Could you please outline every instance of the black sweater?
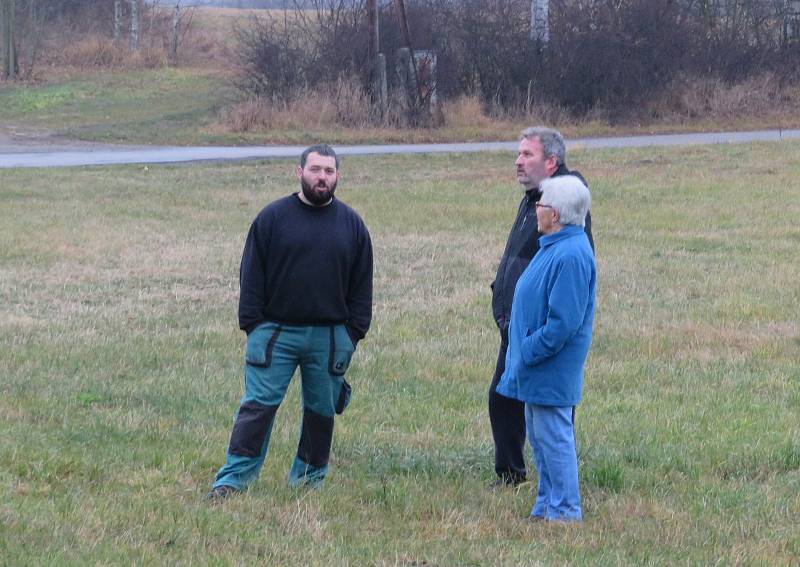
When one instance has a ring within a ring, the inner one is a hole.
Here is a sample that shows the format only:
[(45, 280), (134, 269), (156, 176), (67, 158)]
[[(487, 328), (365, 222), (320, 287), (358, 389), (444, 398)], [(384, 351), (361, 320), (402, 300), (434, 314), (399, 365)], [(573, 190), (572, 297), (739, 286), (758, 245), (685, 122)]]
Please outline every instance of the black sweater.
[[(538, 232), (535, 208), (535, 203), (542, 196), (538, 188), (526, 192), (520, 204), (517, 216), (509, 235), (505, 250), (498, 267), (496, 278), (491, 285), (493, 292), (492, 303), (493, 315), (505, 341), (510, 316), (514, 292), (517, 282), (539, 248), (539, 238), (542, 234)], [(573, 175), (577, 177), (585, 184), (587, 183), (578, 171), (570, 171), (563, 163), (552, 176)], [(585, 229), (592, 249), (594, 249), (591, 227), (591, 216), (588, 212), (585, 221)]]
[(353, 209), (336, 199), (326, 206), (314, 207), (303, 203), (296, 193), (271, 203), (260, 212), (252, 224), (246, 240), (240, 270), (239, 325), (248, 333), (259, 324), (265, 321), (299, 325), (328, 325), (344, 323), (354, 343), (364, 337), (370, 325), (372, 308), (372, 246), (368, 231), (363, 221)]

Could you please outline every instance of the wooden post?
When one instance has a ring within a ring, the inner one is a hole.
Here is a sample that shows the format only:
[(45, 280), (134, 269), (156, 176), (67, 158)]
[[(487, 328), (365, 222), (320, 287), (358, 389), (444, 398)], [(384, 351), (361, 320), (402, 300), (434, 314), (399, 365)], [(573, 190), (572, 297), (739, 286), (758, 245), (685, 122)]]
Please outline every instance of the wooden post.
[(414, 64), (410, 48), (402, 47), (397, 50), (396, 65), (396, 69), (402, 89), (408, 101), (409, 109), (415, 111), (419, 106), (419, 100), (416, 79), (413, 72)]

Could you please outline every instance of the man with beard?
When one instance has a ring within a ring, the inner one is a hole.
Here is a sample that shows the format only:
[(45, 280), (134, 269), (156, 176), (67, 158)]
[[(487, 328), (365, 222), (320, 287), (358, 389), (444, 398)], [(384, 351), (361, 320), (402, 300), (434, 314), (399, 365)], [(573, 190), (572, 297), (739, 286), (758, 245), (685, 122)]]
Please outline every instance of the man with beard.
[[(516, 486), (526, 481), (526, 470), (523, 450), (526, 436), (525, 406), (523, 402), (502, 395), (497, 392), (497, 386), (504, 371), (508, 344), (508, 330), (514, 293), (517, 282), (539, 248), (539, 238), (543, 234), (537, 230), (536, 203), (541, 197), (539, 186), (545, 179), (566, 175), (576, 176), (586, 185), (580, 173), (567, 169), (565, 162), (566, 147), (562, 135), (556, 130), (540, 127), (525, 129), (521, 134), (516, 165), (517, 180), (525, 192), (523, 196), (493, 283), (492, 309), (495, 320), (500, 332), (501, 342), (495, 371), (489, 392), (489, 414), (495, 450), (495, 471), (498, 477), (491, 485), (492, 489), (507, 486)], [(591, 215), (587, 213), (585, 221), (585, 229), (590, 245), (594, 249), (591, 231)]]
[(290, 486), (318, 486), (327, 475), (335, 413), (341, 414), (350, 399), (350, 387), (344, 377), (357, 344), (365, 335), (371, 322), (372, 300), (372, 249), (370, 236), (364, 222), (354, 210), (334, 197), (340, 175), (338, 156), (327, 144), (310, 146), (302, 153), (297, 171), (302, 190), (271, 203), (260, 212), (252, 224), (245, 244), (240, 271), (239, 325), (247, 334), (244, 395), (237, 413), (225, 464), (218, 473), (208, 498), (217, 500), (244, 489), (257, 478), (267, 453), (275, 415), (297, 366), (301, 370), (303, 413), (299, 446), (289, 474)]

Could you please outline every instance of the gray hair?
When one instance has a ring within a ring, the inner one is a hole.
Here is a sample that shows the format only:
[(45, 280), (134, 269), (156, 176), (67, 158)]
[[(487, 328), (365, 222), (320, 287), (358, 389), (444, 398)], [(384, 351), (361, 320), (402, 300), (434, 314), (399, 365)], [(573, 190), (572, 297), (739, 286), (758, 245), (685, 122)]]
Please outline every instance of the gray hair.
[(333, 157), (335, 160), (335, 164), (338, 171), (340, 162), (337, 154), (328, 144), (316, 144), (305, 149), (300, 156), (299, 164), (302, 170), (306, 164), (307, 158), (310, 153), (315, 153), (325, 157)]
[(585, 219), (591, 205), (591, 198), (589, 190), (579, 178), (571, 175), (552, 177), (542, 181), (540, 188), (541, 192), (540, 202), (557, 210), (559, 214), (559, 223), (563, 225), (570, 225), (585, 226)]
[(541, 127), (531, 127), (522, 131), (519, 139), (538, 139), (542, 145), (545, 158), (556, 156), (556, 164), (559, 166), (565, 164), (566, 152), (566, 147), (564, 139), (560, 132), (551, 128)]

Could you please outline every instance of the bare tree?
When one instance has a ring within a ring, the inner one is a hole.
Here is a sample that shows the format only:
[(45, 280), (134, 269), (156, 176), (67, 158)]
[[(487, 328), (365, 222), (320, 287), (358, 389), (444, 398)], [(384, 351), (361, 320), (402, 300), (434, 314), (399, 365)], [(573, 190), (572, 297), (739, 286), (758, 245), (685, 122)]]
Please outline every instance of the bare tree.
[(25, 75), (27, 81), (32, 75), (41, 44), (41, 39), (43, 34), (44, 12), (39, 0), (28, 0), (28, 20), (24, 34), (28, 44), (28, 54)]
[(16, 12), (15, 0), (0, 0), (0, 36), (2, 36), (2, 68), (0, 71), (3, 77), (7, 79), (16, 77), (18, 70), (18, 64), (16, 56), (16, 50), (15, 31), (16, 27), (15, 18), (15, 10)]
[(140, 28), (140, 19), (139, 0), (130, 0), (130, 49), (134, 51), (139, 49), (140, 40), (140, 36), (139, 32)]
[(115, 41), (119, 40), (121, 35), (122, 17), (122, 0), (114, 0), (113, 25), (113, 37)]
[(170, 33), (170, 55), (173, 60), (177, 58), (178, 48), (191, 26), (196, 7), (191, 7), (187, 8), (181, 7), (181, 0), (175, 0), (175, 6), (173, 12)]

